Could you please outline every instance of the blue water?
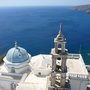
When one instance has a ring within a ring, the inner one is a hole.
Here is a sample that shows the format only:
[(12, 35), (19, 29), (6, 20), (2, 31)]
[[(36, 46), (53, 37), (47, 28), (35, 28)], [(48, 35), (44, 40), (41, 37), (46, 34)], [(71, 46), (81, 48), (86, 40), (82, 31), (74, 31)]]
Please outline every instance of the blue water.
[[(67, 40), (67, 44), (66, 47), (68, 48), (69, 52), (78, 53), (79, 53), (79, 50), (83, 56), (84, 60), (86, 64), (90, 64), (90, 56), (88, 55), (90, 52), (90, 14), (84, 13), (86, 12), (81, 12), (74, 10), (69, 7), (16, 7), (18, 8), (12, 7), (14, 8), (11, 7), (7, 8), (0, 8), (0, 52), (1, 54), (5, 54), (8, 50), (10, 48), (14, 46), (14, 41), (17, 41), (19, 46), (23, 47), (32, 55), (36, 55), (40, 53), (50, 53), (52, 47), (54, 47), (54, 45), (53, 40), (56, 36), (59, 30), (59, 24), (62, 23), (63, 23), (64, 27), (64, 31), (63, 32)], [(81, 51), (80, 48), (80, 44), (81, 46)]]

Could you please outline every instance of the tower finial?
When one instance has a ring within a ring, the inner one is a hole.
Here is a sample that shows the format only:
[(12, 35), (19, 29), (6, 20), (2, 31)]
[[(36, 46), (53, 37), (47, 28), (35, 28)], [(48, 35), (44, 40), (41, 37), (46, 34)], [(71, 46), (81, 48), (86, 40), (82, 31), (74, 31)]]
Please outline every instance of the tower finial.
[(62, 25), (62, 23), (60, 23), (60, 31), (59, 29), (58, 37), (63, 37), (62, 30), (63, 30)]
[(60, 23), (60, 27), (59, 34), (62, 34), (62, 23)]
[(16, 40), (15, 42), (15, 48), (17, 48), (18, 47), (17, 42)]

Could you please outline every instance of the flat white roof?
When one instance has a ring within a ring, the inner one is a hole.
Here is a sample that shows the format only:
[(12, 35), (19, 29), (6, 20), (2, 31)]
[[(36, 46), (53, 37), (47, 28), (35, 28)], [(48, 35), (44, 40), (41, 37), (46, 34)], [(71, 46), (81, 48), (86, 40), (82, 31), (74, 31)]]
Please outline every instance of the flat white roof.
[[(85, 64), (81, 55), (82, 54), (69, 54), (66, 64), (67, 66), (67, 71), (69, 75), (69, 73), (72, 74), (79, 74), (88, 75), (88, 72), (86, 68)], [(61, 63), (61, 61), (58, 60), (57, 63), (59, 66)]]
[[(33, 72), (31, 72), (23, 82), (19, 83), (19, 86), (15, 89), (18, 90), (48, 90), (48, 88), (47, 88), (50, 82), (49, 80), (49, 76), (44, 77), (40, 77), (33, 74)], [(69, 54), (66, 64), (67, 64), (67, 70), (68, 72), (66, 73), (71, 74), (75, 74), (84, 75), (88, 75), (87, 68), (86, 70), (85, 64), (81, 55), (79, 54)], [(43, 55), (43, 59), (47, 59), (45, 60), (48, 61), (50, 63), (52, 63), (51, 60), (52, 59), (51, 55)], [(34, 60), (40, 61), (40, 60), (37, 60), (39, 59), (41, 59), (39, 58), (37, 59), (37, 58), (36, 57), (38, 56), (35, 56), (32, 58), (33, 61), (30, 62), (34, 63), (37, 61)], [(61, 60), (58, 60), (57, 64), (60, 65), (61, 64)]]
[[(67, 71), (68, 73), (72, 73), (72, 74), (84, 74), (84, 75), (88, 75), (88, 72), (86, 68), (83, 58), (82, 58), (81, 54), (70, 54), (69, 52), (66, 64), (67, 65)], [(43, 55), (44, 58), (43, 59), (47, 60), (45, 62), (49, 63), (49, 65), (52, 65), (52, 58), (51, 55)], [(32, 57), (32, 61), (34, 64), (35, 58), (37, 62), (40, 62), (40, 58), (39, 58), (38, 59), (36, 58), (38, 56)], [(58, 60), (59, 63), (56, 63), (60, 65), (61, 64), (61, 60)], [(50, 64), (51, 63), (51, 64)], [(43, 66), (44, 66), (44, 65)]]
[(68, 73), (81, 74), (89, 75), (88, 74), (88, 72), (86, 68), (85, 64), (81, 55), (79, 53), (79, 58), (67, 59), (67, 65)]
[(35, 75), (32, 73), (30, 73), (24, 82), (19, 84), (19, 85), (16, 90), (48, 90), (47, 87), (48, 81), (48, 77), (39, 77)]

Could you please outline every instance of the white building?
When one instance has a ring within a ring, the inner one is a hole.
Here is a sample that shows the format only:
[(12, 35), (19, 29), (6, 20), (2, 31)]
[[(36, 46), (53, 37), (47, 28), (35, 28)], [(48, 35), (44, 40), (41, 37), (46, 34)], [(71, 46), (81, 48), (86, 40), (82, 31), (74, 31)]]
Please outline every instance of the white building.
[[(16, 42), (15, 45), (15, 46), (9, 50), (3, 60), (4, 60), (4, 64), (0, 66), (0, 90), (90, 90), (89, 86), (89, 74), (87, 70), (83, 59), (81, 55), (82, 54), (76, 54), (68, 53), (68, 51), (69, 50), (65, 49), (65, 43), (66, 41), (61, 31), (62, 31), (62, 27), (61, 26), (61, 30), (58, 35), (55, 39), (55, 48), (51, 50), (51, 54), (45, 54), (47, 55), (41, 54), (37, 55), (32, 57), (31, 56), (24, 48), (18, 46)], [(61, 44), (61, 46), (59, 49), (58, 45)]]

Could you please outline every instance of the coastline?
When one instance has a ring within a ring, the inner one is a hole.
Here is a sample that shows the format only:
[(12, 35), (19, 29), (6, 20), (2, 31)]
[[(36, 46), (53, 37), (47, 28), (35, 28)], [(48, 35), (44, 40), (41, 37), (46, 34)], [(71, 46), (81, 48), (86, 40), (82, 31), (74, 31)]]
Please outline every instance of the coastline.
[(81, 5), (77, 6), (74, 6), (74, 9), (80, 11), (86, 12), (86, 13), (90, 14), (90, 5)]

